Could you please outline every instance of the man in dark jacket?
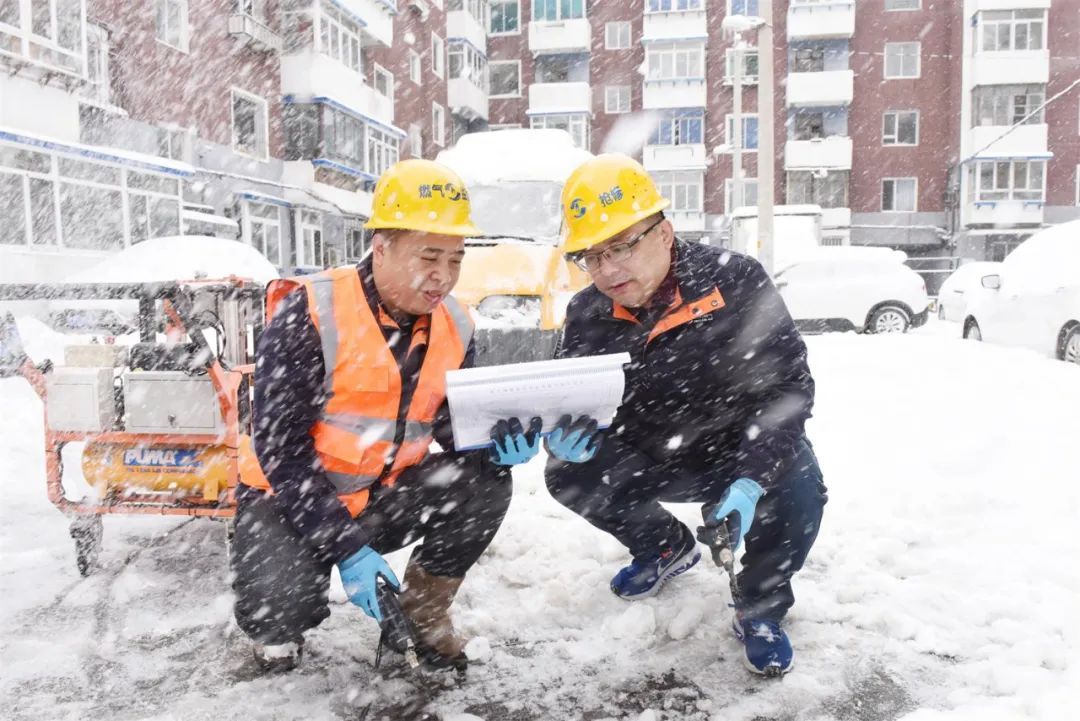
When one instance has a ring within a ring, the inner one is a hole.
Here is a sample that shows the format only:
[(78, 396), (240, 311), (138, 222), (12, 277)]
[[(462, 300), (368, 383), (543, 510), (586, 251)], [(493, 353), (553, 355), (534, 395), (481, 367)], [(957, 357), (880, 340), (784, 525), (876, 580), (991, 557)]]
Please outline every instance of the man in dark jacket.
[(814, 385), (806, 360), (806, 348), (769, 276), (754, 258), (677, 239), (662, 211), (668, 205), (640, 164), (624, 156), (602, 154), (574, 171), (563, 190), (566, 254), (591, 275), (594, 282), (570, 302), (557, 356), (570, 357), (629, 352), (624, 400), (610, 428), (600, 433), (593, 419), (565, 420), (545, 441), (551, 456), (546, 471), (547, 486), (558, 501), (619, 541), (630, 550), (632, 562), (617, 573), (610, 584), (614, 594), (630, 600), (654, 595), (665, 581), (690, 569), (701, 558), (693, 532), (662, 507), (661, 502), (702, 502), (706, 526), (726, 526), (735, 551), (746, 540), (733, 625), (751, 671), (776, 676), (791, 669), (794, 652), (780, 622), (794, 601), (790, 583), (816, 538), (826, 497), (821, 473), (803, 428), (813, 405)]

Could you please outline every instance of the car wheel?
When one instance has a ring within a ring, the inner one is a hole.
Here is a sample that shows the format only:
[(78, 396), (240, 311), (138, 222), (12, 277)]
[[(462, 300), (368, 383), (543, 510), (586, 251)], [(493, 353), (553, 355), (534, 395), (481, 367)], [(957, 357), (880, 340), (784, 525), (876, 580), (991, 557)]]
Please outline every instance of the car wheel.
[(907, 331), (910, 325), (910, 316), (905, 310), (897, 306), (886, 305), (881, 307), (874, 311), (870, 318), (867, 328), (869, 332), (877, 334), (886, 333), (903, 333)]
[(1067, 333), (1062, 346), (1062, 360), (1080, 365), (1080, 325), (1074, 325)]
[(982, 341), (981, 330), (977, 322), (973, 319), (968, 319), (964, 326), (963, 335), (963, 339), (978, 341)]

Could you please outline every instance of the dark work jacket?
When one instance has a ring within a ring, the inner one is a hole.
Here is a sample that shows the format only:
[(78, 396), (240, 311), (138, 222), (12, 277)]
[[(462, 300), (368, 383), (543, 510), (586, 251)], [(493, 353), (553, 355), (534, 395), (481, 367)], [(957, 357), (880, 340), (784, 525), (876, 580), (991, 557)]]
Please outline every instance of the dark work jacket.
[[(319, 460), (310, 431), (327, 401), (324, 386), (325, 368), (319, 335), (310, 318), (306, 291), (293, 291), (283, 300), (259, 338), (254, 394), (254, 448), (281, 510), (314, 550), (327, 562), (337, 562), (353, 554), (372, 539), (350, 515), (339, 499)], [(358, 267), (366, 296), (402, 373), (402, 395), (399, 416), (404, 417), (416, 386), (427, 345), (421, 342), (409, 352), (416, 317), (397, 324), (380, 308), (369, 255)], [(433, 423), (433, 437), (442, 448), (453, 451), (453, 437), (448, 406), (444, 400)], [(472, 367), (475, 352), (471, 342), (462, 367)], [(238, 493), (262, 493), (255, 489), (240, 485)], [(484, 462), (480, 453), (470, 460)]]
[[(768, 489), (774, 486), (794, 458), (813, 405), (814, 385), (807, 363), (807, 349), (772, 281), (756, 259), (726, 250), (676, 240), (674, 275), (678, 290), (672, 306), (656, 320), (643, 325), (634, 314), (618, 305), (591, 285), (571, 300), (556, 357), (575, 357), (624, 352), (630, 353), (623, 402), (608, 432), (658, 460), (720, 473), (732, 478), (749, 477)], [(656, 318), (656, 312), (639, 317)]]

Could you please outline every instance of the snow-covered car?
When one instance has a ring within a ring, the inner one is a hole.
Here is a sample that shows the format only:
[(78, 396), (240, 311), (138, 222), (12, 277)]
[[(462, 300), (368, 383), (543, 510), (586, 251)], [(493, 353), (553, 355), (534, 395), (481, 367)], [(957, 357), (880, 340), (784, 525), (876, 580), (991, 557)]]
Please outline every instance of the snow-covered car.
[(883, 248), (846, 247), (823, 247), (802, 259), (783, 268), (775, 275), (776, 284), (797, 326), (805, 332), (850, 331), (873, 333), (902, 333), (926, 323), (929, 303), (924, 279), (904, 263), (907, 254)]
[(970, 305), (963, 326), (964, 338), (1032, 349), (1052, 357), (1080, 364), (1080, 219), (1042, 230), (1026, 240), (1003, 261), (998, 272), (982, 276), (981, 284), (985, 291)]
[(939, 290), (937, 301), (938, 315), (939, 319), (954, 322), (961, 322), (966, 318), (968, 304), (982, 291), (981, 280), (983, 276), (997, 273), (1001, 264), (997, 262), (983, 262), (979, 261), (962, 264), (943, 282)]

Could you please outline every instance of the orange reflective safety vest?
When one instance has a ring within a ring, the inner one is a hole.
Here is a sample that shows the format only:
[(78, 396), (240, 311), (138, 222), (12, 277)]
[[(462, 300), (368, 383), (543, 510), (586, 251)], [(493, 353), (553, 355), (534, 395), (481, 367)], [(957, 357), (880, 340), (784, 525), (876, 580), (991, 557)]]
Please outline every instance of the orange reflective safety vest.
[[(302, 286), (307, 294), (309, 312), (320, 337), (325, 368), (325, 386), (328, 398), (321, 417), (311, 428), (315, 449), (339, 498), (355, 518), (366, 506), (370, 487), (377, 481), (391, 486), (402, 470), (423, 460), (432, 441), (432, 423), (446, 396), (446, 371), (460, 369), (475, 328), (464, 306), (450, 296), (431, 313), (427, 348), (413, 396), (404, 418), (398, 418), (402, 389), (401, 373), (379, 323), (373, 314), (356, 267), (346, 266), (303, 277), (273, 281), (267, 289), (267, 319), (271, 318), (278, 304), (292, 291)], [(254, 453), (250, 436), (243, 436), (240, 449), (240, 482), (266, 491), (271, 487)], [(401, 440), (395, 451), (399, 430)]]

